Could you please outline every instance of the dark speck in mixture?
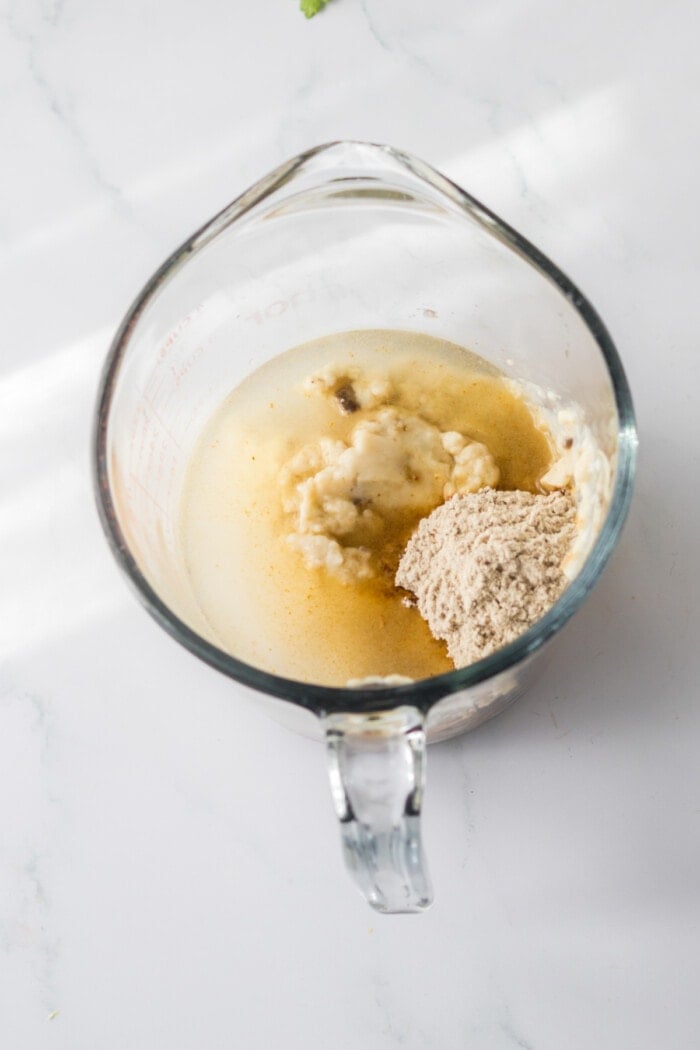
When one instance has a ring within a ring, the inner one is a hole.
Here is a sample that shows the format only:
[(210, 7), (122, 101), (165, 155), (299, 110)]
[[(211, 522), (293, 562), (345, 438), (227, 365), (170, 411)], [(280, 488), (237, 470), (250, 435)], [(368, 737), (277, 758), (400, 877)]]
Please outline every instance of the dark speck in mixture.
[(334, 396), (337, 401), (341, 411), (345, 414), (351, 414), (357, 411), (360, 407), (353, 387), (351, 383), (345, 383), (334, 392)]

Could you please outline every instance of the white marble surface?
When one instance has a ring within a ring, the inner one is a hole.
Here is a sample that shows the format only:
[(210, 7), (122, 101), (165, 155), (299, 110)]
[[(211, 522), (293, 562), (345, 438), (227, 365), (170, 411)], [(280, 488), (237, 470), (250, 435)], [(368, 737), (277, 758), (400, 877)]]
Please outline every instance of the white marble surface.
[[(700, 156), (697, 119), (699, 10), (696, 1), (446, 0), (336, 0), (308, 24), (291, 1), (3, 0), (0, 6), (0, 288), (0, 493), (0, 1045), (8, 1050), (119, 1050), (261, 1048), (544, 1050), (694, 1050), (699, 1044), (700, 791), (698, 680), (698, 272)], [(642, 443), (636, 500), (622, 543), (597, 590), (570, 626), (539, 688), (487, 728), (432, 750), (424, 826), (438, 901), (423, 917), (382, 918), (369, 912), (342, 870), (321, 750), (237, 703), (236, 688), (173, 644), (136, 605), (109, 556), (93, 511), (88, 464), (90, 417), (98, 371), (114, 328), (143, 281), (181, 239), (265, 171), (308, 145), (343, 136), (384, 141), (409, 149), (446, 171), (543, 248), (592, 298), (618, 342), (635, 395)]]

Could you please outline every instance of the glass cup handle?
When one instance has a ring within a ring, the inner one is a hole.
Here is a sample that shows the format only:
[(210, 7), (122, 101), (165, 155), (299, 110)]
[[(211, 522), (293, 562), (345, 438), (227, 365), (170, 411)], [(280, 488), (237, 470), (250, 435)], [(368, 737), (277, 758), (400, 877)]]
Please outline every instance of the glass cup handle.
[(428, 907), (433, 898), (421, 842), (420, 815), (425, 775), (425, 736), (422, 713), (417, 708), (403, 707), (388, 712), (365, 715), (333, 713), (324, 718), (331, 789), (336, 812), (340, 822), (342, 846), (345, 863), (361, 892), (373, 908), (384, 913), (416, 913)]

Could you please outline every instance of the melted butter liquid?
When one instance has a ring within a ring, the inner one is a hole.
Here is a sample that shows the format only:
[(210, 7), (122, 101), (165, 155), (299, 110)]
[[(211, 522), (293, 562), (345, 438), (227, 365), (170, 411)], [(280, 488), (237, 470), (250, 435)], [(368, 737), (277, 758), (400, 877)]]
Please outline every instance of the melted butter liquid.
[(266, 363), (230, 393), (204, 429), (188, 466), (181, 507), (180, 536), (194, 596), (210, 629), (210, 639), (237, 658), (270, 672), (303, 681), (340, 686), (364, 676), (398, 674), (419, 679), (454, 669), (443, 643), (435, 641), (416, 608), (405, 608), (392, 579), (402, 551), (417, 523), (418, 515), (394, 516), (382, 542), (383, 573), (368, 581), (346, 586), (320, 569), (310, 570), (284, 540), (293, 527), (282, 510), (277, 479), (281, 468), (302, 445), (324, 436), (345, 440), (363, 413), (341, 415), (330, 399), (303, 391), (304, 380), (329, 364), (390, 376), (397, 394), (396, 403), (423, 416), (444, 431), (455, 430), (487, 445), (501, 470), (500, 488), (537, 491), (538, 480), (551, 464), (551, 442), (526, 405), (489, 363), (459, 346), (422, 334), (398, 331), (361, 331), (333, 335), (295, 348)]

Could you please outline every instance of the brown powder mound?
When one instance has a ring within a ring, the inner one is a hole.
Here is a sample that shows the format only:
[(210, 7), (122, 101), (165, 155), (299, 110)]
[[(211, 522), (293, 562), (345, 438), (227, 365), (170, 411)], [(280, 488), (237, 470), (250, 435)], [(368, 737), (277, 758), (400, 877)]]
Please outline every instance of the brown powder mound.
[(576, 533), (574, 501), (568, 491), (537, 495), (521, 491), (486, 490), (453, 497), (420, 522), (403, 555), (396, 576), (396, 585), (414, 592), (420, 612), (436, 638), (446, 640), (449, 654), (458, 668), (469, 665), (515, 639), (546, 613), (568, 583), (560, 567)]

